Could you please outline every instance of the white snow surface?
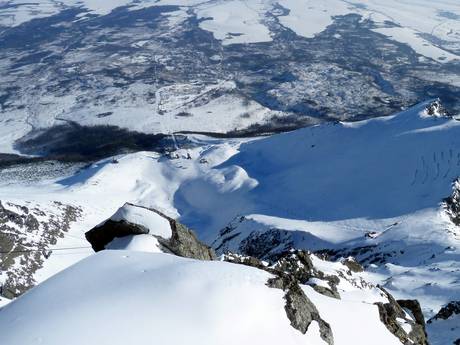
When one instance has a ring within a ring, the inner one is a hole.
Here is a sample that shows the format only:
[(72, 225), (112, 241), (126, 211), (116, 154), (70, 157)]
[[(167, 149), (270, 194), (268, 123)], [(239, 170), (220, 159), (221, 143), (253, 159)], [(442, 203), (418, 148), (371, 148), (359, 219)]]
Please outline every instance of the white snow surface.
[(172, 236), (172, 232), (170, 224), (168, 220), (164, 217), (157, 213), (145, 208), (130, 204), (124, 204), (109, 220), (116, 221), (124, 221), (138, 225), (139, 225), (149, 230), (149, 235), (156, 235), (168, 239)]
[[(167, 254), (142, 253), (130, 251), (103, 251), (62, 272), (4, 307), (0, 313), (0, 343), (9, 345), (38, 344), (45, 343), (49, 345), (74, 344), (152, 344), (224, 344), (246, 343), (249, 338), (252, 344), (304, 344), (321, 345), (325, 344), (319, 335), (319, 327), (313, 322), (305, 335), (291, 327), (284, 309), (283, 290), (266, 287), (270, 275), (263, 271), (245, 266), (216, 261), (200, 261), (182, 258)], [(357, 344), (395, 345), (400, 343), (380, 322), (377, 307), (367, 300), (379, 301), (384, 300), (380, 295), (372, 296), (374, 289), (353, 289), (361, 295), (361, 300), (349, 299), (344, 292), (344, 301), (320, 295), (310, 288), (305, 288), (305, 292), (318, 307), (325, 320), (330, 323), (334, 331), (335, 345)], [(37, 311), (43, 311), (37, 318)]]
[[(163, 254), (138, 253), (127, 251), (105, 251), (90, 258), (54, 277), (4, 308), (0, 314), (0, 344), (16, 345), (45, 343), (49, 345), (74, 344), (165, 344), (228, 344), (243, 343), (251, 338), (256, 344), (303, 344), (306, 337), (290, 326), (284, 311), (283, 291), (264, 286), (269, 274), (255, 269), (219, 262), (201, 262)], [(323, 344), (317, 335), (308, 338), (312, 344)], [(44, 310), (38, 318), (36, 312), (40, 310)]]

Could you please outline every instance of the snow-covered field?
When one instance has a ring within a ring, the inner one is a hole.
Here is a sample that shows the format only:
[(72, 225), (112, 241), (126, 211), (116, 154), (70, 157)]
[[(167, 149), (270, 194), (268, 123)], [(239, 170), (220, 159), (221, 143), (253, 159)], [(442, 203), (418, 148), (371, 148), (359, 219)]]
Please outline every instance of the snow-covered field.
[[(410, 45), (418, 53), (427, 57), (437, 59), (441, 56), (449, 56), (444, 61), (459, 59), (459, 55), (449, 53), (450, 49), (456, 50), (460, 49), (460, 6), (456, 0), (429, 1), (425, 0), (383, 1), (375, 0), (363, 0), (351, 2), (343, 0), (258, 0), (254, 1), (236, 0), (203, 1), (187, 0), (163, 0), (159, 1), (145, 0), (140, 1), (120, 0), (107, 2), (96, 0), (75, 1), (71, 0), (59, 1), (49, 0), (38, 3), (26, 3), (16, 0), (9, 0), (4, 3), (5, 8), (0, 15), (0, 24), (7, 27), (16, 26), (33, 19), (54, 15), (65, 9), (78, 7), (94, 15), (105, 15), (119, 7), (128, 6), (133, 10), (153, 6), (176, 5), (186, 9), (190, 8), (197, 13), (198, 17), (204, 19), (200, 25), (204, 29), (212, 32), (217, 39), (222, 40), (225, 44), (262, 42), (271, 40), (270, 31), (267, 25), (267, 14), (273, 12), (276, 6), (280, 6), (289, 12), (278, 17), (281, 23), (301, 36), (312, 37), (326, 29), (333, 21), (334, 16), (355, 13), (379, 23), (391, 22), (399, 26), (391, 28), (390, 37), (402, 43)], [(184, 11), (180, 16), (188, 16)], [(434, 50), (437, 55), (432, 56)]]
[[(270, 274), (254, 268), (223, 262), (208, 262), (181, 258), (166, 254), (116, 250), (99, 253), (62, 272), (7, 306), (0, 313), (0, 340), (3, 344), (16, 345), (45, 343), (50, 345), (65, 344), (124, 344), (128, 343), (143, 344), (159, 343), (164, 344), (226, 344), (245, 343), (250, 339), (253, 344), (324, 344), (315, 320), (305, 335), (291, 327), (284, 311), (283, 291), (265, 286)], [(385, 297), (374, 287), (358, 287), (343, 279), (339, 287), (342, 296), (340, 300), (322, 295), (311, 288), (305, 286), (305, 294), (318, 306), (320, 314), (331, 325), (334, 335), (334, 345), (356, 344), (362, 345), (371, 343), (385, 345), (400, 344), (397, 338), (390, 333), (380, 321), (377, 306), (372, 302), (385, 302)], [(325, 267), (334, 272), (336, 267), (323, 263)]]

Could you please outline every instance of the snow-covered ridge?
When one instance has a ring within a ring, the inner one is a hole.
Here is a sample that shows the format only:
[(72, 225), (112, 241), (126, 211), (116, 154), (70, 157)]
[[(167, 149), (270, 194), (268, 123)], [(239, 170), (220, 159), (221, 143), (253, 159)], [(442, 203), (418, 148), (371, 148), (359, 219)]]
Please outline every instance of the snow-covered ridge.
[[(300, 287), (297, 283), (288, 283), (289, 272), (278, 278), (264, 270), (226, 262), (193, 260), (160, 253), (144, 253), (133, 251), (103, 251), (79, 263), (50, 279), (0, 310), (0, 341), (10, 344), (32, 344), (43, 342), (50, 344), (96, 344), (109, 340), (113, 344), (123, 344), (134, 341), (138, 344), (148, 344), (153, 340), (161, 343), (182, 344), (186, 338), (189, 344), (233, 344), (251, 339), (257, 344), (301, 344), (306, 341), (311, 344), (368, 344), (371, 340), (375, 344), (401, 344), (400, 340), (381, 322), (377, 305), (372, 304), (390, 305), (391, 301), (381, 290), (370, 285), (357, 285), (345, 266), (321, 263), (322, 269), (328, 268), (328, 274), (340, 273), (342, 278), (335, 276), (334, 281), (341, 293), (341, 299), (325, 295), (307, 286)], [(416, 323), (408, 313), (395, 323), (402, 322), (400, 328), (408, 336)], [(36, 310), (48, 310), (41, 318), (36, 318)], [(299, 269), (308, 272), (311, 268), (299, 264)], [(232, 320), (231, 335), (228, 335), (228, 320)], [(73, 333), (74, 326), (86, 331)], [(324, 278), (332, 279), (330, 275), (320, 272)], [(351, 307), (356, 311), (352, 315), (348, 314)], [(181, 332), (176, 331), (180, 325)]]

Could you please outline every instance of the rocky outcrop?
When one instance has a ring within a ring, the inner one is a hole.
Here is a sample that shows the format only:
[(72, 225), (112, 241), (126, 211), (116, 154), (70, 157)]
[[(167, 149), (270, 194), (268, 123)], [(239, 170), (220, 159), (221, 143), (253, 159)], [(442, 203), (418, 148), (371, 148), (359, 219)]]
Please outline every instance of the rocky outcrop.
[(347, 267), (352, 272), (356, 273), (363, 272), (364, 270), (363, 266), (359, 263), (357, 262), (355, 258), (351, 257), (348, 257), (348, 258), (341, 260), (341, 263)]
[(452, 195), (445, 199), (444, 200), (445, 209), (451, 220), (456, 226), (460, 225), (460, 179), (458, 179), (454, 181), (453, 186), (453, 190)]
[(425, 111), (425, 113), (429, 116), (439, 117), (443, 117), (448, 116), (448, 112), (442, 104), (440, 99), (436, 99), (426, 106)]
[(142, 209), (168, 220), (172, 236), (167, 238), (155, 234), (153, 229), (149, 229), (145, 226), (122, 219), (109, 219), (102, 224), (92, 229), (85, 234), (86, 238), (91, 244), (95, 251), (104, 250), (108, 244), (117, 238), (133, 235), (146, 234), (151, 234), (156, 237), (161, 246), (163, 251), (172, 253), (179, 256), (203, 260), (214, 260), (216, 256), (213, 250), (198, 240), (193, 231), (177, 221), (167, 216), (158, 210), (128, 203), (123, 207), (127, 206)]
[(330, 326), (326, 321), (322, 319), (316, 307), (304, 292), (300, 285), (305, 284), (313, 277), (326, 277), (325, 274), (315, 269), (308, 252), (302, 251), (292, 251), (271, 265), (253, 257), (229, 253), (223, 256), (224, 261), (250, 266), (267, 271), (274, 276), (267, 281), (267, 286), (285, 291), (285, 309), (287, 317), (290, 321), (292, 327), (305, 334), (313, 320), (319, 324), (321, 338), (329, 345), (333, 345), (334, 341), (332, 330)]
[(104, 250), (106, 246), (116, 238), (119, 238), (132, 235), (147, 234), (149, 233), (149, 229), (137, 224), (132, 223), (125, 220), (115, 221), (109, 219), (103, 224), (94, 228), (84, 234), (86, 238), (96, 252)]
[(446, 305), (441, 308), (436, 315), (427, 321), (427, 323), (431, 323), (436, 320), (446, 320), (453, 316), (453, 315), (457, 315), (460, 314), (460, 301), (451, 301)]
[[(239, 248), (239, 252), (245, 255), (254, 256), (263, 259), (272, 260), (276, 260), (277, 256), (289, 251), (294, 245), (291, 235), (289, 232), (276, 229), (268, 229), (270, 230), (260, 232), (256, 231), (252, 232), (249, 236), (241, 241)], [(278, 249), (274, 252), (274, 248)]]
[(36, 284), (34, 275), (37, 270), (42, 267), (45, 261), (52, 253), (50, 247), (56, 244), (57, 240), (65, 235), (71, 224), (77, 220), (81, 212), (79, 208), (57, 202), (52, 202), (46, 205), (37, 205), (29, 202), (21, 205), (3, 200), (0, 204), (0, 271), (5, 280), (0, 285), (0, 295), (10, 299), (18, 296), (25, 292)]
[(290, 249), (295, 247), (292, 236), (292, 232), (272, 227), (270, 228), (265, 228), (252, 220), (244, 216), (237, 216), (228, 225), (219, 232), (219, 235), (212, 245), (218, 254), (224, 254), (230, 252), (236, 252), (243, 255), (256, 257), (262, 260), (275, 261), (289, 251)]
[(182, 224), (172, 218), (168, 218), (172, 231), (172, 237), (168, 239), (158, 237), (160, 244), (176, 255), (186, 257), (202, 260), (212, 260), (217, 259), (213, 249), (207, 246), (198, 240), (194, 232)]
[[(425, 323), (420, 306), (417, 301), (411, 300), (400, 300), (401, 304), (392, 297), (386, 290), (381, 287), (381, 289), (386, 296), (389, 302), (385, 303), (380, 302), (376, 303), (378, 307), (381, 321), (384, 323), (388, 330), (392, 333), (405, 345), (429, 345), (425, 329)], [(412, 315), (415, 319), (408, 318), (404, 308), (406, 308)], [(410, 331), (408, 332), (404, 326), (410, 326)]]
[(291, 323), (291, 326), (304, 334), (308, 331), (310, 325), (314, 320), (318, 323), (320, 330), (320, 336), (327, 344), (332, 345), (334, 344), (334, 340), (332, 330), (329, 324), (322, 319), (316, 307), (304, 292), (297, 281), (292, 276), (286, 275), (281, 275), (274, 278), (268, 279), (267, 286), (280, 289), (285, 292), (285, 308), (286, 314)]

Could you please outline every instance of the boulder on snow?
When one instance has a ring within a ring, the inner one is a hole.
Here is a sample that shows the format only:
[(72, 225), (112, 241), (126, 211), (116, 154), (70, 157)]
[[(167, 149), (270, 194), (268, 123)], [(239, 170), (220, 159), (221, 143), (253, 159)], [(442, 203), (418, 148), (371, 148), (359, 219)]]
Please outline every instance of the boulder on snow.
[(85, 236), (96, 252), (103, 250), (113, 241), (118, 238), (136, 235), (150, 235), (156, 238), (159, 243), (160, 251), (172, 253), (179, 256), (204, 260), (212, 260), (216, 258), (214, 251), (210, 248), (198, 240), (192, 230), (189, 229), (177, 221), (154, 209), (127, 203), (126, 202), (111, 218), (87, 232)]

